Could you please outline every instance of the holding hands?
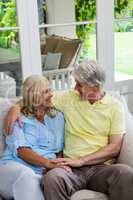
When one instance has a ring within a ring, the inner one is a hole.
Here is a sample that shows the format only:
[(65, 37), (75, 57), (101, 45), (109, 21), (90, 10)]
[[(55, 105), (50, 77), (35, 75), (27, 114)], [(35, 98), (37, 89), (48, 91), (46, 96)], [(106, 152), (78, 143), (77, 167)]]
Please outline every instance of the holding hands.
[[(63, 163), (61, 160), (63, 158), (59, 158), (52, 160), (48, 161), (48, 163), (46, 167), (48, 169), (58, 168), (62, 168), (68, 172), (70, 172), (68, 173), (72, 172), (71, 168)], [(58, 160), (59, 160), (59, 161), (58, 162)]]
[(61, 165), (62, 166), (76, 167), (80, 167), (84, 165), (84, 161), (80, 158), (81, 159), (77, 159), (63, 158), (59, 158), (52, 160), (53, 163), (57, 163)]

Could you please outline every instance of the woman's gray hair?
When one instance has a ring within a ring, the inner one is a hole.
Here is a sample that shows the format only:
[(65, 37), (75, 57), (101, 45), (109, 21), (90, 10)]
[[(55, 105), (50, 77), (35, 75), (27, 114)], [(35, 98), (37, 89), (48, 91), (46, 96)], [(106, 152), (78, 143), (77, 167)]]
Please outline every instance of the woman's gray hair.
[(92, 60), (86, 60), (84, 61), (78, 65), (75, 66), (73, 71), (73, 75), (75, 79), (76, 80), (81, 83), (85, 83), (93, 85), (103, 85), (105, 81), (105, 73), (103, 68), (96, 62)]

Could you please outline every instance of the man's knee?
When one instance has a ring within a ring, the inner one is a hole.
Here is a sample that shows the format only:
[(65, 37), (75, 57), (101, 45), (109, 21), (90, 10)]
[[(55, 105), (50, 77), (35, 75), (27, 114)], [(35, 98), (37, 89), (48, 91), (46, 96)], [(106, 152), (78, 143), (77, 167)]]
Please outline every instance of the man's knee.
[(110, 183), (116, 183), (116, 182), (120, 184), (124, 184), (124, 186), (127, 182), (127, 184), (132, 181), (133, 181), (133, 168), (127, 165), (123, 164), (114, 164), (116, 165), (112, 165), (112, 174), (108, 180)]
[(133, 168), (125, 164), (116, 164), (111, 166), (113, 167), (113, 168), (115, 172), (121, 175), (126, 175), (130, 174), (133, 175)]

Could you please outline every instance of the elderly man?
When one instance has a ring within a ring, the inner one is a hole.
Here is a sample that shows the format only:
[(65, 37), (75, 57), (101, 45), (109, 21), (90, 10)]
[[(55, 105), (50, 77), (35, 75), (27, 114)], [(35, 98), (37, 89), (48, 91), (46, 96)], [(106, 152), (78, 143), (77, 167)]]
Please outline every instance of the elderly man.
[[(106, 92), (105, 92), (103, 87), (105, 80), (105, 74), (102, 68), (94, 61), (85, 61), (74, 69), (73, 75), (76, 81), (75, 90), (72, 90), (55, 94), (53, 100), (54, 105), (61, 111), (63, 112), (66, 120), (65, 135), (65, 146), (63, 154), (64, 158), (57, 159), (53, 162), (60, 162), (60, 164), (71, 167), (72, 171), (67, 171), (61, 168), (56, 168), (49, 171), (44, 177), (44, 191), (46, 200), (70, 200), (72, 194), (81, 189), (90, 189), (101, 192), (106, 193), (110, 200), (132, 200), (133, 194), (133, 169), (128, 166), (120, 164), (114, 164), (115, 160), (119, 153), (121, 147), (123, 136), (125, 132), (125, 128), (124, 113), (122, 105), (119, 101)], [(13, 117), (10, 113), (9, 122), (11, 122)]]

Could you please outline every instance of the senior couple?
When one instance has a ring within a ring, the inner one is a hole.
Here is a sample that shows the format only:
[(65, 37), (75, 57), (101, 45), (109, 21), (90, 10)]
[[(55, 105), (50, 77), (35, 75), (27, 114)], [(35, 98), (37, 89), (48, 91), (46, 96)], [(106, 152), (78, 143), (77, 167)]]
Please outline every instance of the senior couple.
[(89, 189), (104, 193), (108, 195), (109, 200), (132, 200), (133, 196), (133, 168), (122, 164), (114, 164), (120, 150), (125, 130), (125, 126), (123, 106), (120, 102), (105, 91), (103, 87), (105, 80), (105, 74), (102, 68), (96, 62), (87, 60), (76, 67), (73, 72), (76, 83), (74, 90), (56, 93), (53, 95), (48, 85), (48, 81), (44, 77), (38, 76), (33, 76), (29, 77), (24, 81), (22, 93), (23, 94), (22, 105), (15, 105), (10, 111), (7, 118), (7, 122), (6, 133), (12, 132), (6, 138), (6, 148), (2, 158), (0, 160), (0, 194), (6, 198), (14, 198), (14, 200), (70, 200), (72, 194), (81, 189)]

